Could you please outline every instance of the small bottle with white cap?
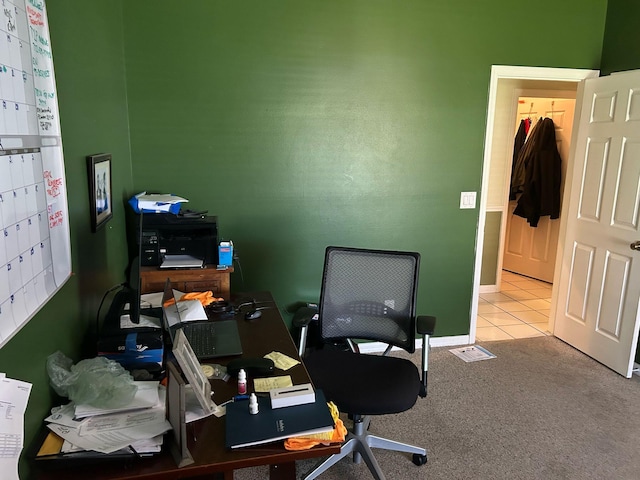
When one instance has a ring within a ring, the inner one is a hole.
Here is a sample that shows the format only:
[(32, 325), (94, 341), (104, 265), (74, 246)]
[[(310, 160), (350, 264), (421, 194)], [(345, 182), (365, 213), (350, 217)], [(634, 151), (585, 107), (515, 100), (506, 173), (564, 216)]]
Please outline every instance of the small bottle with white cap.
[(247, 393), (246, 373), (244, 369), (240, 369), (238, 373), (238, 393), (239, 395), (243, 395)]
[(250, 397), (249, 398), (249, 410), (250, 414), (257, 414), (258, 412), (258, 402), (255, 393), (251, 393)]

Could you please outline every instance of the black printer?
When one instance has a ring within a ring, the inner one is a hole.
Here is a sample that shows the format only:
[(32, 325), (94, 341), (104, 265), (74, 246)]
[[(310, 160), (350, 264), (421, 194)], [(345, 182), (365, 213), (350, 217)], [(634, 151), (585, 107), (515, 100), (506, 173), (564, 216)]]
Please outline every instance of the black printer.
[(140, 225), (135, 229), (139, 234), (141, 266), (161, 266), (165, 255), (187, 255), (204, 260), (204, 264), (212, 264), (217, 265), (218, 261), (217, 216), (185, 216), (169, 213), (137, 214), (138, 222), (143, 222), (139, 231)]

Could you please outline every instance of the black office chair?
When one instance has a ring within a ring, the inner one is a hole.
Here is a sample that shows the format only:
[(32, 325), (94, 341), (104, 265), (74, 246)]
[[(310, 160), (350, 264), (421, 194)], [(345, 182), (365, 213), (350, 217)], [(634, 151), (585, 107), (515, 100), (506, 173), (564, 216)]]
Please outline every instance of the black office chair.
[[(346, 456), (352, 454), (355, 464), (363, 459), (376, 479), (381, 480), (385, 478), (372, 452), (371, 447), (412, 453), (415, 465), (423, 465), (427, 460), (426, 449), (374, 436), (368, 432), (371, 416), (398, 413), (411, 409), (419, 396), (425, 397), (427, 392), (427, 380), (429, 341), (435, 327), (436, 317), (415, 315), (420, 255), (416, 253), (359, 249), (353, 248), (327, 247), (318, 315), (313, 317), (314, 307), (304, 307), (293, 321), (301, 330), (299, 349), (315, 387), (323, 390), (328, 400), (333, 401), (341, 412), (348, 414), (353, 421), (353, 429), (349, 432), (340, 452), (328, 458), (306, 476), (305, 480), (313, 479)], [(422, 379), (416, 366), (409, 360), (387, 355), (395, 345), (411, 353), (415, 351), (416, 329), (422, 336)], [(360, 354), (355, 339), (374, 340), (388, 345), (383, 355)], [(313, 345), (306, 349), (305, 337), (309, 326), (315, 326), (323, 346)]]

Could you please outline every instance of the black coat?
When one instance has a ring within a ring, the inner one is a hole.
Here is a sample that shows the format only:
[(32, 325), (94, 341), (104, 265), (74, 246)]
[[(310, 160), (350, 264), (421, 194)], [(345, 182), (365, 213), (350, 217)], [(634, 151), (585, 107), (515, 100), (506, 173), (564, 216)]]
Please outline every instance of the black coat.
[(521, 151), (517, 163), (524, 169), (524, 182), (522, 186), (522, 193), (518, 199), (514, 214), (527, 219), (528, 223), (533, 227), (536, 227), (541, 216), (549, 216), (552, 220), (560, 217), (561, 158), (557, 149), (554, 122), (549, 118), (543, 118), (536, 125), (525, 145)]

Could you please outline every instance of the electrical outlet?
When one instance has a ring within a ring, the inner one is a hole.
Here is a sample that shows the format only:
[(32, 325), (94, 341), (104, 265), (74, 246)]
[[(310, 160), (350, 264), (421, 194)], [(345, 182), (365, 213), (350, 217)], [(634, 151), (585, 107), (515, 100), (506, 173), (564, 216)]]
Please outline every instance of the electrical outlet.
[(460, 203), (460, 209), (476, 209), (476, 192), (461, 192)]

